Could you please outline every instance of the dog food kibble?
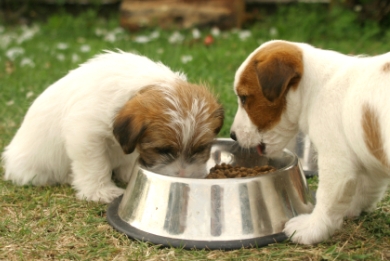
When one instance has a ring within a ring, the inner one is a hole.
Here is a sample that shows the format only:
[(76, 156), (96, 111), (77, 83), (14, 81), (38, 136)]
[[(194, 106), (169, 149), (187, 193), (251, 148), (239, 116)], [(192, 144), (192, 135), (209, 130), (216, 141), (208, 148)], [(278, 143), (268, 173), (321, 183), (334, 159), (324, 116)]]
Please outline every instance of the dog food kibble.
[(272, 172), (276, 171), (276, 168), (272, 166), (267, 165), (259, 167), (260, 166), (252, 167), (254, 168), (249, 168), (237, 166), (233, 166), (229, 164), (223, 163), (221, 164), (216, 166), (210, 169), (210, 172), (206, 179), (214, 179), (231, 178), (248, 177), (252, 177)]

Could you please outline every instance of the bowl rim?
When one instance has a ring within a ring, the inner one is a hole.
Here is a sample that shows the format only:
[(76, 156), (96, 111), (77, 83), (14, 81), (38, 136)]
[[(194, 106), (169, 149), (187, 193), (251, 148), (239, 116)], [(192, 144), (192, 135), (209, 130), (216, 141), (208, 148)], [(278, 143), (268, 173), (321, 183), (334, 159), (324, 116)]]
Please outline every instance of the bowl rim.
[[(226, 178), (222, 179), (217, 179), (195, 178), (185, 177), (169, 176), (150, 171), (142, 167), (138, 162), (137, 159), (135, 164), (138, 168), (137, 172), (142, 172), (144, 175), (165, 180), (168, 180), (174, 182), (178, 182), (182, 181), (184, 183), (206, 183), (210, 184), (215, 183), (233, 183), (248, 182), (248, 180), (261, 179), (266, 178), (270, 176), (277, 176), (282, 175), (288, 170), (292, 168), (299, 163), (298, 156), (289, 150), (287, 149), (283, 149), (283, 152), (293, 157), (292, 158), (288, 165), (273, 172), (251, 177)], [(215, 141), (233, 141), (232, 139), (226, 138), (216, 138)]]

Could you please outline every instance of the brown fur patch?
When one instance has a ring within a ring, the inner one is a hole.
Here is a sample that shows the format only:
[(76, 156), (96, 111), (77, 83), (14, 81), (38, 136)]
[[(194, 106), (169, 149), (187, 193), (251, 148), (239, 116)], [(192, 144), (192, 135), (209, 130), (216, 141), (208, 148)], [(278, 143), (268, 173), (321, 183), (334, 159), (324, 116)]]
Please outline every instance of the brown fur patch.
[[(189, 159), (195, 154), (197, 154), (197, 160), (206, 161), (209, 156), (209, 150), (213, 140), (218, 133), (222, 126), (224, 118), (223, 109), (212, 94), (206, 87), (182, 81), (178, 81), (175, 85), (168, 89), (157, 86), (151, 86), (144, 89), (126, 103), (116, 116), (113, 127), (115, 136), (121, 145), (125, 153), (130, 153), (137, 147), (140, 154), (141, 162), (146, 166), (152, 166), (158, 164), (166, 164), (178, 157), (179, 155), (183, 155)], [(166, 114), (170, 110), (174, 111), (176, 119), (180, 121), (189, 117), (195, 117), (194, 135), (188, 142), (188, 144), (183, 144), (181, 137), (183, 137), (180, 126), (176, 125), (172, 125), (172, 115)], [(204, 100), (206, 105), (200, 110), (198, 114), (191, 114), (191, 109), (195, 100)], [(170, 98), (178, 104), (176, 107), (166, 98), (170, 92)]]
[(274, 42), (260, 49), (253, 57), (241, 75), (236, 89), (238, 96), (246, 96), (244, 107), (250, 118), (260, 131), (270, 129), (280, 121), (282, 113), (286, 108), (286, 94), (291, 89), (296, 89), (303, 74), (303, 69), (302, 52), (299, 48), (292, 44), (281, 42)]
[(386, 72), (390, 72), (390, 62), (388, 62), (384, 64), (382, 68), (383, 71)]
[(381, 132), (381, 128), (377, 112), (373, 108), (367, 104), (364, 104), (362, 110), (362, 125), (364, 133), (364, 141), (370, 152), (379, 162), (385, 166), (390, 167), (390, 165), (387, 160), (386, 153), (383, 146), (383, 140)]

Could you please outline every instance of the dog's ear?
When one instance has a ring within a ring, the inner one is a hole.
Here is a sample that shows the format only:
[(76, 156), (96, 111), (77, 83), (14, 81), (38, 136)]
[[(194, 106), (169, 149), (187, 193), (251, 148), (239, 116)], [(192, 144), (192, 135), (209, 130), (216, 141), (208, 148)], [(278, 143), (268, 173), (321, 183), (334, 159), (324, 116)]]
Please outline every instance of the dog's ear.
[(212, 116), (215, 120), (216, 118), (216, 127), (214, 129), (214, 133), (217, 134), (219, 133), (223, 125), (224, 121), (224, 110), (222, 106), (221, 105), (218, 109), (213, 112)]
[(281, 58), (277, 57), (263, 61), (255, 61), (255, 69), (257, 76), (258, 81), (264, 95), (266, 99), (272, 102), (278, 98), (288, 90), (292, 86), (296, 85), (300, 80), (301, 76), (296, 70), (295, 65), (287, 63)]
[(141, 122), (137, 120), (134, 115), (125, 115), (121, 114), (123, 115), (118, 115), (115, 119), (113, 126), (113, 132), (114, 136), (121, 146), (125, 154), (129, 154), (134, 151), (139, 141), (146, 129), (146, 126)]

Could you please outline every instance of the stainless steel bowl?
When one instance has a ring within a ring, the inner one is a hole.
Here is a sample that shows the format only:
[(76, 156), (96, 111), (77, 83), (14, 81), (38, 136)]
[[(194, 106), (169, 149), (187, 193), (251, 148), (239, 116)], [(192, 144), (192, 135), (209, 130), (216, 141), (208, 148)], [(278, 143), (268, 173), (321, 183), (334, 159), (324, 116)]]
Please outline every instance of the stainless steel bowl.
[(298, 157), (301, 163), (302, 169), (304, 172), (306, 177), (310, 177), (318, 175), (317, 157), (317, 153), (315, 148), (313, 144), (310, 140), (309, 136), (301, 132), (299, 132), (297, 136), (291, 142), (287, 147), (291, 151), (295, 153)]
[(276, 167), (278, 171), (257, 177), (226, 179), (198, 179), (171, 177), (161, 175), (146, 170), (137, 165), (134, 169), (129, 183), (123, 196), (116, 199), (109, 206), (107, 213), (108, 222), (115, 228), (132, 238), (166, 246), (204, 249), (234, 249), (244, 247), (258, 247), (285, 240), (286, 237), (282, 231), (286, 221), (299, 214), (312, 212), (313, 200), (307, 186), (306, 180), (296, 155), (286, 150), (281, 158), (271, 160), (265, 157), (260, 157), (255, 150), (245, 150), (241, 148), (233, 141), (229, 139), (217, 139), (213, 145), (210, 158), (207, 164), (208, 168), (223, 162), (247, 167), (260, 166), (268, 164)]

